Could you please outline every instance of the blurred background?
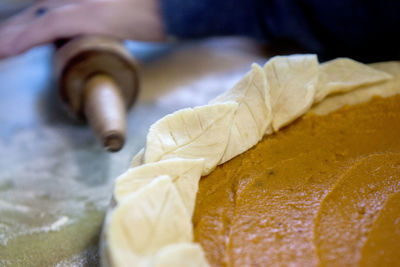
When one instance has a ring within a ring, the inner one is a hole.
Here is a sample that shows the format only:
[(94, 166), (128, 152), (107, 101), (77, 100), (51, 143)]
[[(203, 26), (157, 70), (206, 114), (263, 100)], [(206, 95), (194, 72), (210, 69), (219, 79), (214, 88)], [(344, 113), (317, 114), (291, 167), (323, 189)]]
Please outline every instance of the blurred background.
[[(103, 218), (111, 197), (114, 179), (128, 168), (131, 158), (144, 146), (146, 133), (150, 125), (164, 115), (181, 108), (205, 104), (215, 96), (231, 87), (248, 70), (253, 62), (263, 64), (272, 53), (247, 39), (235, 38), (214, 38), (177, 45), (126, 42), (129, 51), (140, 60), (141, 74), (141, 92), (138, 100), (128, 115), (128, 136), (126, 145), (120, 152), (112, 154), (105, 151), (96, 140), (88, 126), (80, 123), (69, 117), (59, 98), (54, 76), (53, 61), (54, 46), (48, 45), (35, 48), (19, 56), (0, 61), (0, 266), (95, 266), (99, 264), (98, 245)], [(32, 2), (27, 0), (0, 0), (0, 20), (3, 20)]]
[(23, 9), (34, 2), (33, 0), (2, 0), (0, 3), (0, 19), (3, 20), (14, 14), (19, 11)]

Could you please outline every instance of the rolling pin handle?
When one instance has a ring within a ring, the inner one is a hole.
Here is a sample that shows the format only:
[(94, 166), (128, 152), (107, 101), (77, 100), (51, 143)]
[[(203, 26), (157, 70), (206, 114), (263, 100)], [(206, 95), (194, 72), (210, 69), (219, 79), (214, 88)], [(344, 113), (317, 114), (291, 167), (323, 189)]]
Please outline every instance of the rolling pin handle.
[(84, 101), (84, 112), (89, 124), (104, 146), (107, 150), (112, 152), (119, 151), (123, 146), (125, 142), (126, 132), (126, 107), (125, 102), (122, 96), (121, 90), (112, 78), (104, 74), (96, 74), (87, 80)]
[(139, 78), (138, 63), (121, 43), (115, 39), (102, 36), (81, 36), (71, 40), (59, 40), (55, 43), (58, 48), (55, 58), (55, 71), (59, 81), (59, 90), (61, 98), (66, 104), (71, 114), (78, 119), (87, 120), (94, 132), (108, 151), (114, 152), (120, 150), (124, 144), (126, 136), (126, 112), (133, 104), (138, 95), (139, 87)]

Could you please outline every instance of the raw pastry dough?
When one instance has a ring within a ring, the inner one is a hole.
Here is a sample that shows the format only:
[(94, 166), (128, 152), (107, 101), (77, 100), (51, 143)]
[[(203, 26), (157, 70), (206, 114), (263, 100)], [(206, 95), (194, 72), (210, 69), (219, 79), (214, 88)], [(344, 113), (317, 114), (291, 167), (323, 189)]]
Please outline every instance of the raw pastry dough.
[(273, 118), (272, 121), (273, 130), (277, 131), (282, 127), (288, 124), (308, 111), (312, 104), (314, 99), (315, 89), (318, 78), (318, 63), (316, 55), (294, 55), (285, 57), (281, 56), (274, 57), (265, 64), (264, 69), (267, 79), (267, 86), (270, 93)]
[(156, 259), (154, 265), (156, 267), (173, 267), (182, 266), (182, 263), (185, 263), (185, 267), (207, 267), (208, 265), (205, 255), (200, 245), (192, 243), (181, 243), (179, 244), (174, 244), (164, 248), (157, 254)]
[(356, 88), (352, 88), (352, 90), (342, 94), (336, 94), (328, 97), (321, 102), (313, 106), (310, 112), (320, 115), (325, 115), (342, 107), (346, 105), (354, 105), (367, 102), (374, 96), (389, 97), (394, 95), (400, 93), (400, 74), (400, 62), (388, 62), (386, 63), (379, 63), (371, 64), (370, 66), (376, 69), (386, 73), (392, 77), (391, 79), (383, 83), (376, 84), (367, 86), (357, 86)]
[(205, 175), (212, 171), (218, 164), (221, 160), (229, 139), (225, 132), (229, 132), (232, 124), (232, 117), (239, 104), (232, 102), (209, 105), (194, 108), (183, 109), (165, 117), (151, 126), (147, 139), (145, 154), (145, 163), (154, 162), (164, 159), (177, 158), (175, 157), (184, 158), (197, 159), (202, 158), (205, 160), (202, 174)]
[(231, 90), (209, 102), (212, 104), (233, 101), (239, 105), (234, 115), (228, 143), (227, 147), (221, 162), (223, 163), (242, 153), (250, 148), (260, 141), (270, 124), (272, 120), (269, 91), (267, 91), (265, 75), (262, 68), (258, 64), (253, 64), (252, 68)]
[(373, 84), (388, 80), (393, 77), (389, 74), (375, 69), (368, 66), (347, 58), (338, 58), (321, 64), (317, 89), (314, 102), (320, 102), (327, 96), (334, 93), (342, 92), (346, 92), (360, 86)]
[(156, 254), (159, 250), (171, 244), (186, 242), (191, 242), (193, 237), (191, 220), (179, 194), (168, 175), (157, 177), (154, 181), (153, 181), (128, 197), (118, 204), (110, 220), (107, 235), (112, 264), (116, 266), (139, 266), (143, 264)]
[(117, 178), (114, 193), (115, 198), (118, 202), (122, 201), (130, 195), (151, 182), (159, 176), (164, 175), (168, 175), (171, 179), (176, 187), (190, 216), (193, 214), (195, 199), (198, 188), (198, 182), (200, 178), (204, 163), (204, 159), (187, 159), (175, 158), (173, 159), (165, 160), (153, 163), (145, 164), (129, 170)]

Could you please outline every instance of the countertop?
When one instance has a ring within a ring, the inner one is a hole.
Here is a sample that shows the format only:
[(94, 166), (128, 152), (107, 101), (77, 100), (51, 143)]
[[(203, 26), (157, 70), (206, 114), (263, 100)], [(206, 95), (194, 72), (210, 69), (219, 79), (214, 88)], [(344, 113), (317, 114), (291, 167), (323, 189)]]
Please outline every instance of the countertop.
[(250, 67), (252, 62), (264, 63), (267, 55), (249, 40), (228, 38), (224, 39), (211, 39), (174, 46), (128, 42), (127, 46), (142, 62), (142, 85), (140, 97), (128, 117), (128, 140), (123, 150), (114, 154), (107, 153), (100, 147), (89, 128), (68, 117), (59, 100), (52, 72), (52, 60), (53, 48), (49, 46), (36, 48), (20, 56), (0, 62), (0, 266), (93, 266), (99, 263), (97, 248), (103, 217), (111, 196), (114, 179), (125, 170), (134, 154), (144, 146), (146, 133), (150, 125), (164, 115), (181, 108), (205, 104), (216, 95), (230, 88)]

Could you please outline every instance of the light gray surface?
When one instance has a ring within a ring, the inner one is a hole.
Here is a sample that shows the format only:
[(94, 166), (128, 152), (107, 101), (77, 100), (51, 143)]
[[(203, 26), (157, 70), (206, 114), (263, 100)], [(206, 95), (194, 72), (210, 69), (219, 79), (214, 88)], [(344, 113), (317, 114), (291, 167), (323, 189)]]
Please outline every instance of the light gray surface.
[(145, 143), (145, 137), (148, 127), (157, 119), (180, 108), (204, 104), (219, 93), (231, 87), (249, 68), (252, 61), (264, 62), (255, 46), (247, 41), (232, 39), (225, 40), (210, 40), (198, 43), (188, 44), (177, 49), (172, 49), (157, 45), (140, 45), (132, 43), (128, 45), (135, 55), (144, 60), (142, 76), (142, 91), (137, 103), (129, 115), (128, 143), (120, 153), (108, 154), (99, 146), (88, 128), (69, 119), (60, 105), (52, 76), (51, 66), (52, 48), (42, 47), (33, 50), (22, 56), (0, 62), (0, 266), (55, 266), (74, 266), (94, 265), (98, 263), (97, 249), (98, 237), (104, 213), (111, 195), (114, 178), (128, 167), (130, 159)]

